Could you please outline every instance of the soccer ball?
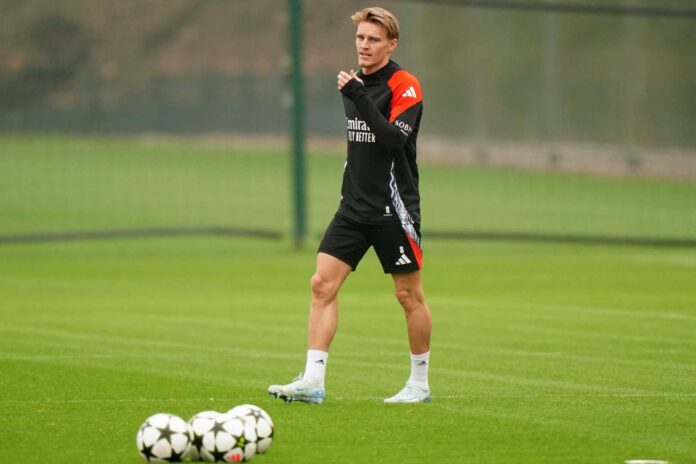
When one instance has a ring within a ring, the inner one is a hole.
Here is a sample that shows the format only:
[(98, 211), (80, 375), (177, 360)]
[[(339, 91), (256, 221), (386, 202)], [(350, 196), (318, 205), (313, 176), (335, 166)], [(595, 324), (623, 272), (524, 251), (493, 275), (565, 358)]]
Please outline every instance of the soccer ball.
[(227, 414), (239, 416), (251, 421), (255, 424), (255, 430), (257, 437), (257, 453), (264, 453), (270, 446), (273, 438), (274, 430), (273, 421), (266, 411), (256, 405), (244, 404), (232, 408)]
[(214, 426), (215, 420), (221, 414), (215, 411), (204, 411), (198, 413), (189, 419), (188, 423), (191, 440), (190, 444), (183, 457), (184, 459), (188, 459), (196, 461), (200, 459), (200, 455), (203, 436)]
[(174, 415), (163, 413), (159, 413), (148, 418), (141, 426), (137, 434), (136, 441), (139, 453), (148, 462), (180, 462), (190, 442), (189, 429), (187, 423), (181, 418)]
[(248, 421), (242, 417), (225, 414), (221, 414), (215, 419), (212, 428), (203, 435), (200, 455), (205, 461), (216, 462), (240, 462), (248, 460), (252, 458), (256, 451), (257, 446), (256, 441), (255, 425), (252, 421)]

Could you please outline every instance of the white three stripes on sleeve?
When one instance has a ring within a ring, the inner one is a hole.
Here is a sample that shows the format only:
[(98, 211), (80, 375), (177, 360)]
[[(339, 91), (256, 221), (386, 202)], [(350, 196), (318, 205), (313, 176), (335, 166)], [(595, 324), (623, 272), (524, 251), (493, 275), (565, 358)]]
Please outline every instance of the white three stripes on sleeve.
[(402, 94), (402, 97), (408, 97), (417, 98), (417, 95), (415, 90), (413, 86), (411, 86), (407, 91)]

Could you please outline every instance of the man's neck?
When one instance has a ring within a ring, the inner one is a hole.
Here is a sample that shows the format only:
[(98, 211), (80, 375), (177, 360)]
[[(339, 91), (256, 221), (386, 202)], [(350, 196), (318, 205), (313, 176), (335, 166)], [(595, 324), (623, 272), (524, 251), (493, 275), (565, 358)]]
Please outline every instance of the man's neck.
[(362, 70), (362, 74), (365, 75), (370, 75), (375, 73), (385, 67), (389, 62), (389, 58), (387, 58), (384, 62), (374, 66), (367, 68), (361, 68)]

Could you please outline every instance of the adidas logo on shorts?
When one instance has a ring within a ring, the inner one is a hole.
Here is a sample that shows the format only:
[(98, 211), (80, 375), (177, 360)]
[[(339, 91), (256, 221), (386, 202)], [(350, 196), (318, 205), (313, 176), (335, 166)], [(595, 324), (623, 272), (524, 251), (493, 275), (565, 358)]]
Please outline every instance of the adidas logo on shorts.
[(403, 265), (410, 264), (412, 261), (404, 254), (402, 254), (398, 261), (394, 264), (397, 265)]

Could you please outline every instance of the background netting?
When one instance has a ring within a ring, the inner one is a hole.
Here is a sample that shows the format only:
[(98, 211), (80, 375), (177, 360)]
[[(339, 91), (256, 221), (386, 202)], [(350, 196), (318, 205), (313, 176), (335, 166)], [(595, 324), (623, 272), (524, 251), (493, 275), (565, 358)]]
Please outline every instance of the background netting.
[[(64, 2), (2, 0), (0, 22), (0, 151), (1, 234), (61, 231), (169, 227), (230, 227), (284, 231), (290, 230), (291, 188), (287, 138), (290, 108), (287, 2), (278, 1), (178, 0), (137, 1), (73, 0)], [(443, 231), (554, 233), (624, 237), (696, 237), (693, 182), (644, 178), (696, 178), (696, 65), (691, 48), (696, 41), (695, 18), (480, 9), (443, 3), (384, 1), (401, 21), (402, 37), (394, 59), (420, 77), (425, 93), (425, 110), (419, 154), (424, 167), (424, 226)], [(335, 87), (335, 72), (355, 66), (351, 13), (365, 6), (362, 2), (304, 0), (304, 70), (310, 158), (309, 185), (311, 231), (320, 232), (337, 204), (345, 136), (343, 108)], [(690, 3), (681, 1), (616, 2), (623, 6), (685, 7)], [(612, 175), (602, 177), (562, 174), (558, 171)]]

